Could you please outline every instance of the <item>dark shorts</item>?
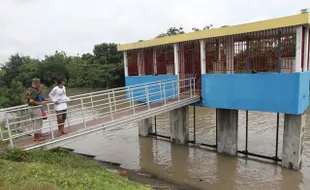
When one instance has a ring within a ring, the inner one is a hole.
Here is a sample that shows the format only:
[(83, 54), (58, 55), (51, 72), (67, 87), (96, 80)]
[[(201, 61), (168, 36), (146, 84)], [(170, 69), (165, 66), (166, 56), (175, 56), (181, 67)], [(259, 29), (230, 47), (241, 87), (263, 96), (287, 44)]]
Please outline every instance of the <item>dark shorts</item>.
[(58, 122), (62, 122), (66, 120), (67, 116), (67, 110), (62, 110), (60, 111), (56, 111), (57, 115), (57, 120)]

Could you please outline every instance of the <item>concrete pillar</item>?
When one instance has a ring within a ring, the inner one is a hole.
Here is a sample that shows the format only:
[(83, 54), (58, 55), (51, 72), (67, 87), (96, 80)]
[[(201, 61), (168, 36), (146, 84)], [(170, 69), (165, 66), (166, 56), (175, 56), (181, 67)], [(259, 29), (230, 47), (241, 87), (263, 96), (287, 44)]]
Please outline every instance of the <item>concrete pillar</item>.
[(128, 62), (127, 51), (125, 51), (123, 52), (124, 62), (124, 67), (125, 77), (128, 76)]
[(179, 43), (178, 45), (177, 43), (173, 45), (174, 49), (174, 73), (175, 75), (179, 75)]
[(236, 154), (237, 156), (238, 140), (238, 110), (222, 109), (218, 109), (217, 112), (217, 128), (218, 126), (217, 134), (217, 149), (218, 153), (222, 153), (235, 156)]
[(304, 131), (306, 115), (304, 112), (304, 114), (298, 115), (285, 114), (284, 123), (283, 143), (282, 162), (282, 166), (291, 169), (299, 170), (301, 166), (301, 161), (303, 149), (303, 143)]
[(152, 133), (152, 118), (146, 118), (148, 119), (144, 119), (140, 121), (138, 121), (139, 132), (139, 136), (145, 136), (143, 137), (150, 135), (148, 134)]
[(201, 63), (201, 72), (202, 76), (204, 74), (206, 74), (206, 41), (204, 40), (200, 40), (200, 47)]
[(293, 62), (294, 64), (292, 66), (292, 72), (301, 72), (302, 70), (301, 66), (302, 54), (302, 32), (303, 28), (302, 26), (298, 26), (296, 29), (296, 53), (295, 62)]
[(309, 29), (307, 28), (305, 28), (304, 37), (304, 67), (303, 72), (307, 71), (309, 70), (308, 65), (308, 59), (309, 49), (308, 51), (309, 45)]
[(186, 106), (184, 107), (183, 107), (170, 111), (170, 123), (171, 141), (172, 143), (181, 144), (186, 144), (189, 138), (189, 108), (190, 107)]
[(153, 67), (154, 73), (152, 74), (157, 75), (157, 61), (156, 50), (154, 47), (153, 52)]

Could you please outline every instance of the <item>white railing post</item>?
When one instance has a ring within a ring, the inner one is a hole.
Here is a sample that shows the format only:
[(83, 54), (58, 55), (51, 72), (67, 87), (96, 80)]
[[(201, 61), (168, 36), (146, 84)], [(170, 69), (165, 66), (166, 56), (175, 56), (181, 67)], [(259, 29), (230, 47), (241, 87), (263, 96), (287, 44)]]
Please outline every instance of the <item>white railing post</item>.
[(178, 100), (180, 100), (181, 89), (180, 88), (180, 82), (181, 81), (177, 80), (177, 86), (178, 90), (177, 88), (178, 96)]
[(115, 96), (115, 92), (116, 91), (112, 90), (114, 103), (115, 113), (117, 111), (116, 100)]
[(148, 108), (149, 110), (150, 108), (150, 104), (149, 97), (148, 88), (146, 84), (145, 86), (146, 100)]
[(108, 99), (109, 103), (110, 113), (111, 120), (115, 120), (113, 118), (113, 113), (112, 106), (110, 93), (108, 93)]
[(126, 93), (128, 92), (128, 96), (129, 100), (130, 108), (132, 107), (131, 94), (130, 90), (131, 89), (127, 88)]
[(189, 84), (190, 90), (190, 97), (192, 97), (192, 79), (190, 77), (189, 82), (190, 80), (190, 86)]
[(95, 113), (93, 100), (92, 93), (90, 93), (90, 98), (92, 107), (92, 111), (94, 119), (96, 118)]
[(175, 91), (174, 82), (170, 83), (172, 84), (172, 94), (173, 92), (172, 96), (174, 99), (175, 95)]
[(160, 82), (160, 100), (161, 102), (163, 98), (162, 95), (162, 82)]
[(193, 82), (194, 86), (193, 84), (194, 91), (194, 95), (198, 95), (196, 93), (196, 83), (195, 78), (193, 78)]
[[(1, 126), (0, 127), (0, 137), (3, 142), (3, 137), (4, 139), (3, 135), (3, 132)], [(1, 122), (4, 120), (0, 121)]]
[(131, 93), (132, 99), (131, 98), (132, 103), (133, 113), (134, 116), (135, 114), (135, 107), (134, 98), (133, 89), (131, 89)]
[(8, 132), (9, 139), (11, 147), (14, 147), (13, 140), (11, 133), (10, 125), (9, 124), (9, 120), (7, 114), (8, 113), (5, 114), (6, 120), (6, 124)]
[(50, 130), (52, 138), (53, 140), (54, 138), (54, 133), (52, 128), (51, 119), (50, 105), (48, 104), (47, 103), (47, 107), (48, 115), (47, 115), (49, 122)]
[(87, 128), (85, 118), (84, 111), (84, 107), (83, 103), (84, 105), (83, 100), (81, 97), (81, 102), (82, 116), (85, 130)]
[(70, 106), (67, 100), (68, 105), (67, 112), (67, 119), (66, 117), (67, 122), (67, 126), (70, 127), (70, 119), (69, 110)]
[(167, 99), (166, 94), (165, 84), (164, 82), (163, 86), (164, 100), (164, 105), (168, 104), (167, 103), (167, 101), (166, 97)]

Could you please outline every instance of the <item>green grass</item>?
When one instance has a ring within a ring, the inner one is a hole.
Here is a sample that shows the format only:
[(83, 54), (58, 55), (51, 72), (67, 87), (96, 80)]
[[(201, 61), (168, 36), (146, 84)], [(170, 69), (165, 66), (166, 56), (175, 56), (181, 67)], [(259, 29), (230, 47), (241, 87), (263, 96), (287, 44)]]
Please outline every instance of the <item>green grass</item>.
[[(3, 137), (4, 139), (8, 138), (8, 134), (7, 129), (6, 129), (4, 124), (0, 124), (1, 126), (0, 125), (1, 129), (2, 133), (3, 133)], [(16, 133), (12, 131), (12, 135), (13, 135)], [(5, 132), (4, 133), (4, 131), (5, 131)]]
[(35, 151), (24, 152), (19, 149), (14, 148), (7, 150), (9, 151), (0, 158), (0, 190), (8, 189), (41, 190), (76, 189), (97, 189), (118, 190), (122, 189), (129, 190), (136, 190), (152, 189), (149, 187), (143, 186), (131, 181), (126, 178), (113, 173), (98, 165), (95, 161), (73, 155), (61, 150), (53, 151), (33, 150)]

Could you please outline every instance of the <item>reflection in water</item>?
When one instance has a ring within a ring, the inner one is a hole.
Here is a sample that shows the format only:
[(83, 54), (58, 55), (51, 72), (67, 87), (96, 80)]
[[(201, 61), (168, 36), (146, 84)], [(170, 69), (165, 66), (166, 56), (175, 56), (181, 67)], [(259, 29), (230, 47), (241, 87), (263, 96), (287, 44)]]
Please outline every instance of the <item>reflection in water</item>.
[[(201, 189), (218, 190), (244, 189), (259, 190), (279, 189), (284, 190), (310, 190), (310, 113), (309, 113), (305, 130), (305, 137), (302, 171), (293, 171), (285, 169), (268, 161), (242, 157), (232, 157), (219, 155), (212, 151), (199, 147), (176, 145), (171, 144), (169, 141), (152, 138), (148, 138), (138, 137), (138, 132), (136, 124), (132, 124), (104, 131), (103, 133), (65, 146), (80, 152), (97, 155), (96, 159), (111, 161), (121, 163), (123, 167), (130, 169), (138, 170), (158, 175), (163, 178), (182, 184), (186, 184), (194, 186)], [(249, 112), (249, 151), (266, 155), (274, 156), (275, 150), (276, 114), (255, 112)], [(196, 121), (197, 141), (201, 143), (215, 144), (215, 110), (206, 108), (196, 108)], [(159, 134), (169, 135), (169, 114), (157, 115), (157, 130)], [(244, 150), (245, 134), (245, 112), (239, 111), (239, 144), (238, 146), (239, 150)], [(283, 115), (280, 115), (279, 156), (281, 158), (283, 134)], [(192, 139), (193, 118), (191, 114), (190, 119), (190, 134)], [(192, 114), (192, 108), (189, 113)]]

